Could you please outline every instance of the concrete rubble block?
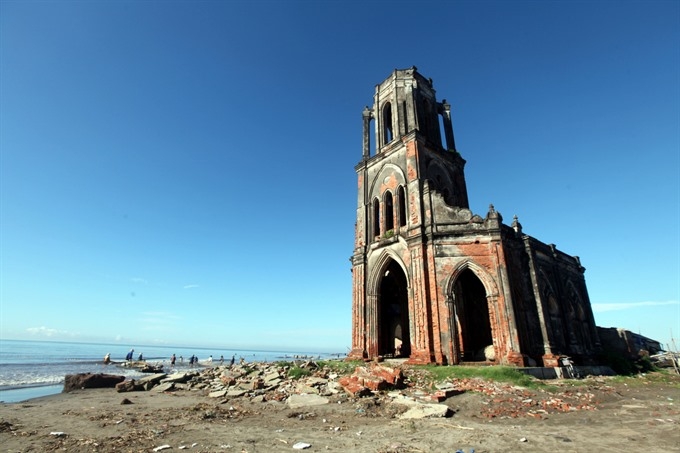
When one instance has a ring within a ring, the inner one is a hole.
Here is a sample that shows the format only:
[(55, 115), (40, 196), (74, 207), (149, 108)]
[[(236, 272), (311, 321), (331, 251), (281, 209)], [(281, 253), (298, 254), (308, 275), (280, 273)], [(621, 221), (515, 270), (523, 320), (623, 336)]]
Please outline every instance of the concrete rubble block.
[(163, 379), (162, 379), (161, 383), (169, 382), (180, 383), (185, 383), (189, 381), (193, 376), (193, 374), (189, 373), (175, 373), (168, 375)]
[(219, 390), (211, 392), (208, 395), (208, 397), (213, 398), (221, 398), (226, 396), (228, 392), (228, 390), (224, 389), (223, 390)]
[(310, 386), (305, 383), (302, 383), (295, 386), (295, 393), (302, 394), (319, 394), (319, 389), (315, 387)]
[(281, 377), (278, 371), (274, 370), (274, 371), (267, 372), (263, 377), (264, 382), (270, 385), (275, 382), (279, 382), (281, 381)]
[(321, 405), (328, 404), (329, 399), (315, 394), (294, 394), (290, 395), (286, 401), (287, 405), (291, 408), (296, 408), (310, 406), (316, 406)]
[(226, 394), (227, 397), (240, 397), (247, 394), (249, 390), (241, 389), (231, 389), (233, 390), (228, 390)]
[(163, 379), (167, 377), (167, 374), (163, 373), (158, 373), (156, 374), (152, 374), (148, 376), (146, 376), (138, 380), (137, 379), (137, 384), (144, 386), (147, 386), (147, 384), (151, 384), (155, 385), (161, 381)]
[(420, 403), (415, 405), (410, 406), (407, 411), (397, 416), (397, 418), (404, 419), (438, 418), (445, 417), (449, 414), (450, 410), (446, 405), (440, 404), (432, 404)]
[(116, 384), (115, 388), (118, 393), (126, 392), (130, 392), (139, 390), (143, 390), (141, 386), (137, 386), (135, 381), (136, 380), (132, 379), (131, 380), (127, 380)]
[(156, 386), (153, 390), (156, 392), (160, 393), (173, 390), (175, 386), (175, 382), (166, 382)]
[(305, 383), (310, 386), (316, 387), (320, 387), (328, 384), (328, 379), (320, 377), (313, 376), (305, 379)]
[(333, 381), (329, 381), (326, 387), (328, 392), (332, 394), (337, 394), (342, 388), (342, 387), (339, 382)]

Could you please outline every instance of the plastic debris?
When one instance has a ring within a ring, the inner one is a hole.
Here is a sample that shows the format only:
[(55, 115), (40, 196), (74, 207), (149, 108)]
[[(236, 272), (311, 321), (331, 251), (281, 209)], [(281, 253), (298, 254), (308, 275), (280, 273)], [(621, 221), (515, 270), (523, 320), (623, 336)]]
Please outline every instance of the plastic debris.
[(54, 431), (56, 432), (50, 432), (50, 435), (57, 437), (64, 437), (66, 434), (63, 432), (58, 432)]
[(300, 450), (306, 449), (311, 447), (311, 444), (303, 442), (298, 442), (293, 445), (293, 449)]
[(153, 451), (155, 452), (164, 450), (169, 449), (171, 449), (171, 446), (166, 444), (154, 448)]

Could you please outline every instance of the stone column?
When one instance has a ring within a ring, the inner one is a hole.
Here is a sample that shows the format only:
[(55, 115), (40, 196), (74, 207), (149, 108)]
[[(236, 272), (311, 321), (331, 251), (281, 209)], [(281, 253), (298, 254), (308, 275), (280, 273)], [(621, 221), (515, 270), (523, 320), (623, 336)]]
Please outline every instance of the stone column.
[(354, 265), (352, 271), (353, 288), (352, 315), (352, 349), (348, 356), (351, 359), (362, 359), (366, 357), (366, 308), (364, 276), (365, 272), (365, 267), (363, 263), (357, 263), (362, 257), (354, 256)]
[(449, 343), (447, 346), (447, 354), (449, 357), (449, 365), (458, 364), (459, 362), (459, 355), (457, 340), (456, 309), (455, 311), (455, 296), (449, 293), (446, 297), (446, 305), (448, 312)]
[(441, 105), (441, 113), (443, 118), (443, 122), (445, 134), (446, 144), (448, 150), (456, 150), (453, 132), (451, 116), (450, 107), (450, 103), (449, 105), (444, 98)]
[(370, 156), (370, 122), (373, 117), (372, 113), (373, 111), (366, 106), (363, 111), (362, 115), (363, 119), (363, 158), (367, 160)]
[(379, 342), (378, 295), (374, 293), (368, 293), (366, 303), (366, 327), (365, 331), (366, 333), (365, 346), (368, 358), (376, 358), (379, 354)]

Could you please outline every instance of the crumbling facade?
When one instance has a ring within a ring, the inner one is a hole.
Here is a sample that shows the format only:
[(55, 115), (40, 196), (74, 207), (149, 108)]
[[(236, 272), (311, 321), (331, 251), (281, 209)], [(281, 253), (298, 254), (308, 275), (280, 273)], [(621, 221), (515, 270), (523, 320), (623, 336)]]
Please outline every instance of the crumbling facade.
[[(465, 161), (456, 150), (449, 103), (437, 101), (432, 83), (413, 68), (398, 70), (376, 87), (373, 106), (363, 110), (363, 156), (355, 168), (358, 176), (358, 193), (355, 243), (352, 259), (353, 298), (351, 358), (406, 357), (410, 363), (456, 364), (479, 361), (520, 366), (558, 366), (560, 356), (568, 355), (577, 363), (591, 364), (600, 346), (584, 277), (584, 269), (578, 259), (523, 233), (517, 218), (508, 226), (492, 205), (484, 217), (470, 212), (464, 171)], [(371, 155), (371, 124), (374, 128), (375, 152)]]

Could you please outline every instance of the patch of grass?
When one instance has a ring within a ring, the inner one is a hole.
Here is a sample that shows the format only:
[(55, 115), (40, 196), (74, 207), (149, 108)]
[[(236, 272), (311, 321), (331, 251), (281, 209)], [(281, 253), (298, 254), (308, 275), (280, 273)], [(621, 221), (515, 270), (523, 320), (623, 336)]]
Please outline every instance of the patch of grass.
[(447, 366), (425, 365), (413, 366), (426, 373), (434, 383), (452, 379), (479, 378), (492, 381), (508, 383), (514, 385), (529, 388), (541, 388), (545, 390), (547, 386), (534, 378), (511, 367), (501, 366), (487, 366), (483, 367), (465, 366)]
[(672, 368), (668, 369), (658, 369), (652, 372), (644, 373), (633, 375), (619, 375), (611, 378), (613, 382), (622, 383), (631, 387), (642, 386), (646, 386), (652, 383), (660, 383), (670, 385), (680, 390), (680, 375), (676, 374)]
[(322, 360), (315, 362), (322, 368), (327, 368), (339, 374), (348, 374), (353, 373), (357, 366), (360, 366), (364, 364), (363, 362), (356, 360), (351, 361), (339, 360)]
[(310, 370), (306, 368), (301, 368), (297, 366), (292, 366), (288, 371), (287, 376), (292, 379), (296, 380), (306, 376), (308, 376), (312, 374), (311, 370)]

